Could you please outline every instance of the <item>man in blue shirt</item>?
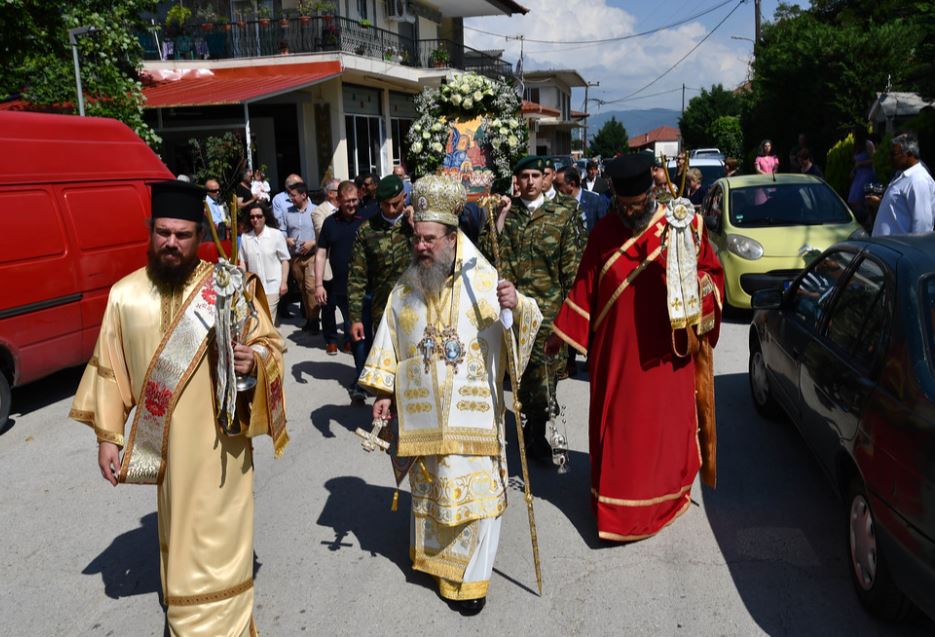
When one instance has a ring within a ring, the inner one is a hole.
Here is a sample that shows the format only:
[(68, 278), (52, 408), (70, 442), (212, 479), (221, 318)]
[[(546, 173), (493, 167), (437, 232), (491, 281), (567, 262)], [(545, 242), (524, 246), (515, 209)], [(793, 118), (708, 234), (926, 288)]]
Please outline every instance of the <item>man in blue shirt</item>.
[(227, 239), (227, 232), (228, 216), (225, 204), (220, 200), (220, 186), (218, 181), (214, 179), (207, 179), (205, 185), (208, 194), (205, 199), (211, 214), (214, 223), (217, 229), (219, 239), (223, 240)]
[(272, 212), (279, 225), (279, 230), (286, 235), (286, 230), (285, 215), (288, 209), (293, 205), (288, 191), (296, 184), (305, 182), (300, 175), (294, 174), (289, 174), (284, 183), (285, 189), (273, 197), (271, 201)]
[(289, 192), (292, 204), (285, 213), (286, 241), (292, 256), (290, 268), (293, 277), (298, 284), (306, 319), (303, 329), (313, 334), (319, 334), (319, 308), (315, 296), (315, 265), (316, 237), (311, 213), (314, 207), (308, 197), (307, 185), (300, 182), (293, 185)]

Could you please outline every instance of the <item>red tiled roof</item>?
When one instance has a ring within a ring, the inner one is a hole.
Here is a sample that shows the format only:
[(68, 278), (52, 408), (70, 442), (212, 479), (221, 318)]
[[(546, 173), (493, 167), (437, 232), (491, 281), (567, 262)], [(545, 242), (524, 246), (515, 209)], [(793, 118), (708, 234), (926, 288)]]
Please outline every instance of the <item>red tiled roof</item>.
[(573, 110), (572, 109), (571, 114), (572, 119), (582, 119), (590, 116), (588, 112)]
[(158, 108), (234, 104), (248, 103), (310, 86), (340, 75), (342, 71), (341, 63), (335, 61), (294, 64), (278, 64), (230, 68), (194, 69), (182, 71), (145, 71), (143, 94), (146, 99), (145, 108)]
[(546, 107), (538, 103), (525, 100), (523, 100), (521, 106), (521, 112), (524, 114), (538, 114), (556, 117), (561, 116), (561, 111), (557, 109)]
[(661, 141), (677, 141), (680, 136), (680, 132), (678, 128), (667, 126), (661, 126), (649, 132), (629, 137), (629, 147), (641, 147), (653, 143)]

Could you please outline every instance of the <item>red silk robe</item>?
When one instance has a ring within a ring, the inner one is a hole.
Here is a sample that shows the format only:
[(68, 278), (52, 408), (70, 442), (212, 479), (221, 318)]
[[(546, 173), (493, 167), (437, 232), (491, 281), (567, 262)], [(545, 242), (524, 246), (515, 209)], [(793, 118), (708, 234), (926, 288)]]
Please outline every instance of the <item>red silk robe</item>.
[[(591, 234), (572, 289), (554, 321), (553, 331), (574, 348), (587, 355), (591, 378), (589, 432), (593, 505), (600, 538), (626, 542), (652, 536), (690, 507), (690, 489), (701, 464), (695, 394), (695, 371), (686, 329), (672, 331), (667, 308), (665, 232), (667, 224), (661, 208), (647, 229), (637, 236), (613, 213), (600, 220)], [(701, 218), (696, 216), (692, 225), (698, 256), (698, 276), (702, 302), (702, 323), (689, 328), (713, 346), (718, 337), (723, 286), (723, 270), (708, 241)]]

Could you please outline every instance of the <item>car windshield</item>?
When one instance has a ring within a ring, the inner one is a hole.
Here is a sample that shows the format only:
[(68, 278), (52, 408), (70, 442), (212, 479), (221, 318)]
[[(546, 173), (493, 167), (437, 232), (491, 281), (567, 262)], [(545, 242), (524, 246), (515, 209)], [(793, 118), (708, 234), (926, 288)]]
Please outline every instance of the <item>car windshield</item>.
[[(696, 168), (700, 170), (702, 174), (702, 186), (708, 187), (718, 179), (725, 176), (724, 165), (703, 165), (699, 166), (690, 164), (690, 168)], [(669, 171), (670, 181), (678, 188), (681, 184), (681, 178), (677, 175), (675, 166), (670, 166)]]
[(766, 186), (732, 188), (730, 195), (730, 222), (736, 227), (788, 226), (834, 224), (850, 223), (851, 219), (850, 211), (825, 183), (777, 183)]

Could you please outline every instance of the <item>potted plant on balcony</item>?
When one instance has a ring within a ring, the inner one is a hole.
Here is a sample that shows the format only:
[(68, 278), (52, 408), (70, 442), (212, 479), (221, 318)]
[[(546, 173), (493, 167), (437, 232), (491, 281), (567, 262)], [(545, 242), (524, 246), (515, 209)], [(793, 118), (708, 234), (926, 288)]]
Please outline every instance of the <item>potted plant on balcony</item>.
[(237, 21), (237, 25), (240, 29), (244, 29), (246, 26), (246, 21), (244, 15), (242, 11), (238, 11), (235, 15)]
[(231, 31), (232, 26), (228, 17), (224, 15), (219, 15), (216, 21), (216, 23), (222, 26), (223, 30), (227, 32)]
[(373, 26), (373, 24), (369, 19), (365, 18), (359, 21), (359, 26), (363, 28), (369, 28)]
[(199, 9), (197, 15), (201, 22), (201, 28), (205, 31), (213, 31), (214, 25), (218, 20), (218, 14), (210, 3)]
[(435, 68), (447, 68), (450, 61), (450, 56), (448, 51), (443, 46), (438, 48), (434, 49), (430, 55), (430, 61)]
[(311, 17), (316, 13), (318, 3), (311, 0), (300, 0), (297, 4), (297, 10), (299, 14), (299, 19), (302, 25), (306, 25), (311, 21)]
[(397, 58), (397, 53), (394, 47), (387, 47), (384, 51), (383, 56), (384, 61), (393, 61)]
[(265, 5), (260, 5), (257, 10), (257, 20), (261, 26), (268, 26), (270, 22), (272, 13), (269, 7)]
[(182, 34), (186, 24), (190, 19), (192, 15), (192, 11), (184, 6), (181, 2), (175, 4), (167, 11), (165, 23), (167, 37), (173, 37)]
[(288, 16), (284, 11), (281, 15), (279, 22), (280, 27), (284, 29), (289, 27), (289, 18)]

